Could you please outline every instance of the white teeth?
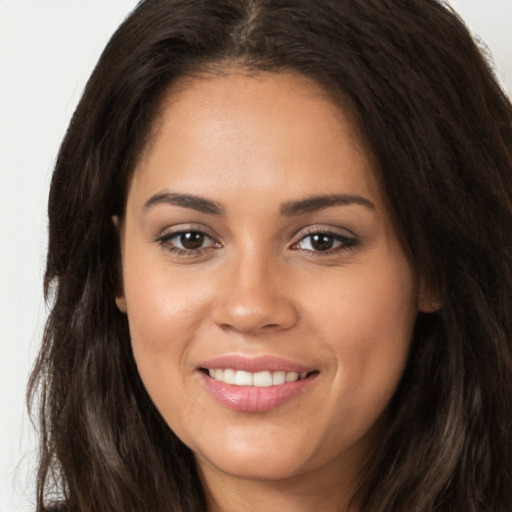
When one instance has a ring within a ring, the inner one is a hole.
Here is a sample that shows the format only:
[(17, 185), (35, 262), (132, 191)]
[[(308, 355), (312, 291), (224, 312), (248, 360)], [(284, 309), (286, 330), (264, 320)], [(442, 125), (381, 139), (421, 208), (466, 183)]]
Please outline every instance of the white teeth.
[(269, 371), (264, 371), (253, 373), (241, 370), (227, 369), (209, 369), (208, 372), (211, 378), (229, 384), (244, 386), (267, 387), (298, 381), (297, 380), (307, 378), (308, 372), (291, 372), (277, 371), (273, 372)]
[(272, 373), (272, 384), (275, 385), (280, 385), (285, 383), (286, 381), (286, 372), (282, 371), (277, 371)]
[(236, 374), (235, 370), (231, 369), (225, 369), (224, 372), (223, 379), (222, 379), (224, 383), (231, 384), (235, 384), (236, 380)]
[(244, 386), (249, 386), (253, 385), (253, 376), (250, 372), (242, 371), (237, 371), (235, 375), (235, 385)]
[(258, 372), (253, 374), (253, 385), (257, 387), (268, 387), (272, 386), (273, 382), (272, 375), (269, 371), (261, 371), (263, 372)]
[(299, 373), (295, 372), (288, 372), (286, 375), (286, 382), (293, 382), (299, 379)]

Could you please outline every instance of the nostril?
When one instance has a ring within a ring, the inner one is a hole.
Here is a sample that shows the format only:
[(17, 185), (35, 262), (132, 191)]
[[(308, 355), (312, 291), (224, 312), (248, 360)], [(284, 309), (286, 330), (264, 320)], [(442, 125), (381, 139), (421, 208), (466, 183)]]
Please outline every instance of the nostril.
[(270, 324), (266, 324), (261, 327), (263, 329), (275, 329), (279, 327), (279, 324), (275, 323), (268, 323)]
[(212, 317), (215, 323), (225, 331), (234, 331), (253, 334), (258, 331), (263, 332), (286, 330), (294, 326), (298, 319), (298, 314), (294, 304), (288, 297), (278, 294), (265, 294), (265, 284), (260, 282), (259, 286), (238, 286), (229, 294), (219, 297), (213, 308)]

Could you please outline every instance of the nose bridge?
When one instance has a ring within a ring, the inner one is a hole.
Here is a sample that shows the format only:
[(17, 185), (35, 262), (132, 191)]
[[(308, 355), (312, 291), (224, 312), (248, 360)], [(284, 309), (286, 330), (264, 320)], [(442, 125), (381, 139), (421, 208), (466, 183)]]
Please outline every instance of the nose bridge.
[(214, 319), (216, 323), (224, 328), (230, 328), (241, 332), (250, 333), (263, 329), (268, 330), (272, 329), (277, 330), (290, 328), (297, 321), (297, 311), (283, 284), (284, 276), (282, 263), (278, 255), (274, 255), (269, 251), (256, 246), (248, 242), (244, 247), (239, 248), (226, 264), (228, 268), (225, 278), (227, 282), (223, 284), (224, 292), (220, 293), (214, 310)]

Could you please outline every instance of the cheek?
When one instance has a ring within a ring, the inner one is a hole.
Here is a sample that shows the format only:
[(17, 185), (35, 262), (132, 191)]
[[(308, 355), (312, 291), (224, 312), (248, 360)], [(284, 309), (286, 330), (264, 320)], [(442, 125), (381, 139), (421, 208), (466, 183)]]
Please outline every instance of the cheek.
[[(344, 408), (337, 408), (342, 416), (350, 408), (352, 414), (378, 416), (386, 406), (396, 388), (406, 363), (417, 313), (414, 282), (408, 267), (400, 264), (395, 270), (391, 264), (387, 267), (361, 273), (352, 272), (349, 277), (341, 279), (333, 291), (313, 296), (311, 300), (310, 317), (315, 329), (322, 334), (322, 338), (336, 361), (335, 376), (336, 385), (332, 387), (332, 405), (343, 402)], [(343, 401), (336, 395), (337, 391), (344, 393)]]
[(150, 397), (157, 408), (172, 429), (181, 434), (182, 439), (186, 440), (187, 424), (198, 423), (195, 419), (201, 411), (189, 397), (194, 394), (189, 377), (193, 370), (187, 362), (187, 355), (199, 328), (198, 318), (201, 314), (202, 303), (200, 290), (196, 290), (191, 287), (176, 287), (176, 281), (158, 274), (154, 277), (149, 273), (144, 273), (143, 279), (133, 280), (134, 289), (126, 288), (130, 334), (133, 353), (139, 374)]
[(413, 325), (416, 317), (415, 301), (410, 280), (399, 274), (392, 273), (369, 277), (358, 286), (354, 286), (351, 291), (343, 297), (341, 307), (346, 313), (345, 319), (351, 331), (352, 337), (363, 352), (374, 354), (370, 359), (374, 359), (379, 355), (386, 354), (387, 358), (392, 358), (395, 352), (401, 352), (408, 347)]
[(394, 378), (393, 372), (401, 371), (408, 352), (416, 315), (415, 302), (410, 279), (405, 279), (399, 274), (384, 274), (371, 280), (372, 285), (361, 290), (357, 297), (346, 307), (350, 312), (352, 333), (357, 344), (362, 362), (368, 365), (368, 371), (372, 371), (376, 379), (385, 376), (389, 368), (390, 378)]
[(124, 287), (133, 353), (142, 379), (150, 394), (155, 398), (161, 390), (174, 388), (189, 369), (186, 365), (188, 350), (200, 327), (199, 319), (204, 316), (207, 291), (192, 281), (180, 282), (180, 273), (171, 272), (168, 265), (141, 258), (130, 258), (125, 263), (125, 276)]

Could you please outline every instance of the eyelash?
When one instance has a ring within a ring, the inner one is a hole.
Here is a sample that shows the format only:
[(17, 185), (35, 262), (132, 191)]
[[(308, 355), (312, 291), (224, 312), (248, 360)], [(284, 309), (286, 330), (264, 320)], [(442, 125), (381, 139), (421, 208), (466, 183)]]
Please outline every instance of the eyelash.
[[(192, 257), (202, 255), (206, 252), (221, 247), (220, 243), (214, 240), (214, 238), (202, 230), (196, 229), (184, 229), (179, 231), (165, 234), (158, 237), (155, 241), (168, 251), (178, 256)], [(191, 234), (200, 235), (206, 240), (210, 240), (212, 244), (210, 247), (201, 247), (194, 249), (181, 248), (173, 245), (172, 241), (185, 235), (189, 235)]]
[[(305, 233), (300, 239), (291, 246), (291, 250), (303, 250), (319, 256), (327, 256), (339, 253), (355, 248), (359, 244), (359, 240), (356, 236), (343, 235), (327, 229), (314, 229), (309, 232)], [(314, 236), (325, 236), (331, 238), (334, 243), (339, 241), (339, 246), (325, 250), (325, 251), (309, 249), (301, 249), (298, 245), (305, 240), (310, 239), (310, 245)]]
[[(192, 257), (202, 255), (211, 250), (222, 247), (220, 243), (204, 231), (197, 229), (184, 229), (179, 231), (165, 234), (158, 237), (155, 241), (168, 251), (177, 256)], [(315, 229), (305, 234), (296, 242), (294, 242), (290, 248), (292, 250), (302, 250), (320, 256), (328, 256), (352, 249), (358, 245), (359, 241), (357, 237), (344, 235), (328, 230)], [(337, 247), (328, 249), (324, 251), (311, 249), (301, 249), (298, 245), (310, 238), (310, 246), (314, 236), (325, 236), (331, 238), (333, 243), (340, 243)], [(204, 238), (204, 241), (209, 240), (211, 245), (207, 247), (200, 247), (193, 249), (189, 249), (175, 246), (172, 241), (186, 235), (192, 235), (190, 234), (198, 235)]]

